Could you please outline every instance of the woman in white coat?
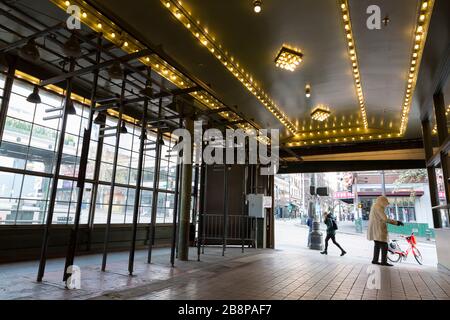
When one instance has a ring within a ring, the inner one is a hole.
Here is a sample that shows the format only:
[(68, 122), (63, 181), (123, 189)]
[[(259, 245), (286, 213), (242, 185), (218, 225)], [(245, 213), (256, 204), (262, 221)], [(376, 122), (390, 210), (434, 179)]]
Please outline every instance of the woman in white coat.
[[(403, 226), (403, 222), (394, 220), (388, 218), (385, 212), (385, 208), (390, 204), (388, 200), (385, 196), (381, 196), (377, 198), (376, 203), (372, 206), (369, 217), (369, 221), (368, 225), (367, 236), (368, 240), (374, 241), (374, 251), (372, 263), (375, 264), (380, 264), (386, 266), (393, 266), (387, 262), (388, 236), (387, 224)], [(381, 251), (381, 263), (379, 263), (379, 259), (380, 249)]]

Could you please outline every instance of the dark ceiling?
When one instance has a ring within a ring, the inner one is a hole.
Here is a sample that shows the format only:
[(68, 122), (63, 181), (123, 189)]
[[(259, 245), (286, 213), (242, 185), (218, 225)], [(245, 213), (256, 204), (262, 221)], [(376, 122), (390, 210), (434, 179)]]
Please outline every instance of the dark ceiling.
[[(263, 87), (301, 131), (317, 130), (319, 126), (323, 128), (323, 123), (311, 121), (309, 113), (316, 104), (323, 103), (331, 107), (332, 115), (329, 121), (344, 126), (353, 125), (360, 118), (357, 98), (338, 4), (337, 0), (304, 0), (300, 1), (284, 0), (265, 0), (262, 14), (255, 14), (252, 9), (251, 1), (235, 0), (186, 0), (182, 3), (215, 37)], [(351, 16), (370, 127), (398, 131), (413, 37), (418, 1), (414, 0), (350, 0)], [(227, 71), (163, 5), (160, 0), (134, 0), (132, 6), (125, 1), (94, 0), (89, 1), (104, 13), (132, 30), (151, 43), (162, 45), (165, 51), (214, 88), (228, 105), (236, 105), (250, 117), (254, 118), (263, 127), (282, 128), (281, 124)], [(305, 56), (300, 68), (292, 73), (275, 67), (273, 60), (283, 42), (301, 48)], [(380, 6), (383, 17), (389, 15), (390, 24), (380, 30), (369, 30), (366, 25), (367, 7), (374, 4)], [(414, 103), (406, 137), (420, 137), (420, 126), (418, 108)], [(307, 83), (311, 83), (313, 95), (311, 99), (305, 99), (304, 88)]]

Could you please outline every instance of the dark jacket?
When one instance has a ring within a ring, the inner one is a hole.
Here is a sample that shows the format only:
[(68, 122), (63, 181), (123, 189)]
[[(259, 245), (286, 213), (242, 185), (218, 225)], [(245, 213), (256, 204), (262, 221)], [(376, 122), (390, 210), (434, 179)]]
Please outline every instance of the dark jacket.
[(330, 214), (328, 214), (325, 219), (324, 222), (325, 223), (327, 227), (326, 232), (327, 230), (327, 235), (335, 235), (336, 231), (333, 227), (333, 221), (334, 217)]

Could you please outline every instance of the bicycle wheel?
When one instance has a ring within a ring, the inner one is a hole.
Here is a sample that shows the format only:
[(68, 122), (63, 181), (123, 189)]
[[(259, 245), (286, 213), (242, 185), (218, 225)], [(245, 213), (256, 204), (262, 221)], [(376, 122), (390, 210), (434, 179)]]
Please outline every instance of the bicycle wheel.
[(413, 247), (412, 250), (412, 252), (417, 262), (421, 265), (423, 264), (423, 258), (419, 250), (415, 247)]
[(400, 262), (398, 261), (401, 259), (401, 255), (399, 253), (395, 253), (388, 250), (387, 257), (388, 260), (394, 263)]

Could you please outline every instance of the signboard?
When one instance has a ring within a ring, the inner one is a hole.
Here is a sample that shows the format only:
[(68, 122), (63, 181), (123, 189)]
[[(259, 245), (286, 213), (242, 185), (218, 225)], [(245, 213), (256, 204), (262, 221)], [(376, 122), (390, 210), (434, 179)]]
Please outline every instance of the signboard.
[(352, 192), (344, 191), (339, 191), (334, 193), (334, 198), (337, 199), (353, 199), (354, 197), (353, 193)]
[(266, 208), (272, 208), (272, 197), (270, 196), (264, 196), (263, 199), (263, 207)]

